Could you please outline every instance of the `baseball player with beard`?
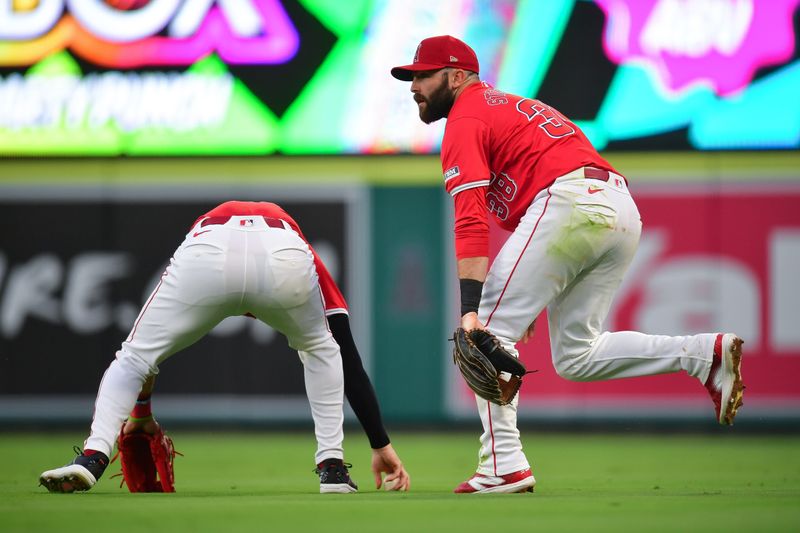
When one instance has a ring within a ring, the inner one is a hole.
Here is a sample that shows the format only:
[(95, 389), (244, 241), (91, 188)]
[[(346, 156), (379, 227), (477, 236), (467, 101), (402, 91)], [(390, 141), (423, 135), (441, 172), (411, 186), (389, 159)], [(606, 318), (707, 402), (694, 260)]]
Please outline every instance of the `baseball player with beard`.
[[(634, 256), (643, 224), (625, 178), (599, 155), (579, 128), (556, 110), (541, 101), (502, 92), (479, 79), (479, 64), (473, 49), (451, 35), (426, 38), (419, 44), (412, 64), (392, 68), (393, 77), (409, 82), (423, 123), (448, 118), (440, 153), (445, 187), (455, 201), (455, 249), (461, 296), (461, 325), (466, 331), (481, 327), (496, 335), (507, 350), (518, 356), (514, 344), (533, 335), (534, 319), (547, 308), (553, 365), (561, 377), (577, 381), (595, 381), (684, 371), (704, 385), (713, 400), (719, 424), (731, 425), (742, 402), (743, 387), (740, 369), (743, 341), (734, 334), (713, 333), (685, 336), (648, 335), (637, 332), (603, 332), (601, 327), (626, 270)], [(483, 427), (477, 473), (454, 489), (456, 493), (532, 492), (535, 480), (523, 450), (517, 425), (517, 399), (503, 407), (475, 396)], [(512, 232), (490, 267), (488, 259), (488, 212), (502, 228)]]
[[(292, 217), (273, 202), (226, 202), (198, 218), (175, 253), (155, 290), (143, 307), (129, 335), (103, 377), (98, 391), (91, 431), (82, 451), (69, 465), (42, 473), (39, 482), (52, 492), (88, 491), (103, 474), (118, 438), (125, 479), (131, 492), (174, 491), (171, 462), (175, 451), (152, 416), (149, 400), (158, 366), (170, 356), (197, 341), (227, 316), (248, 315), (259, 319), (286, 336), (290, 346), (298, 351), (304, 367), (305, 384), (314, 422), (317, 445), (315, 459), (321, 492), (356, 493), (357, 489), (343, 460), (343, 392), (367, 433), (373, 451), (372, 466), (377, 489), (383, 483), (392, 490), (409, 490), (410, 479), (386, 434), (373, 388), (363, 367), (349, 327), (347, 304), (336, 284)], [(136, 465), (126, 466), (126, 454), (132, 462), (145, 462), (153, 472), (136, 472)]]

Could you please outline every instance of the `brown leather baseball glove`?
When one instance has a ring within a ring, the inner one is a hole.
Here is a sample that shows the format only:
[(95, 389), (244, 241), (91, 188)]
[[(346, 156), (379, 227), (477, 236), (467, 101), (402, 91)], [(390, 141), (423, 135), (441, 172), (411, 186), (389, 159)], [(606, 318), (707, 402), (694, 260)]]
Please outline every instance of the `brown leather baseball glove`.
[[(504, 349), (497, 338), (489, 331), (477, 329), (468, 332), (461, 328), (457, 328), (454, 334), (454, 345), (453, 358), (467, 384), (478, 396), (499, 405), (507, 405), (513, 400), (522, 384), (522, 378), (527, 372), (525, 367), (519, 360)], [(507, 381), (500, 373), (505, 372), (511, 375)]]
[(121, 432), (118, 438), (118, 456), (121, 462), (123, 479), (130, 492), (175, 492), (174, 485), (174, 473), (173, 464), (175, 456), (180, 454), (174, 450), (172, 439), (164, 434), (160, 425), (155, 434), (140, 432), (125, 434)]

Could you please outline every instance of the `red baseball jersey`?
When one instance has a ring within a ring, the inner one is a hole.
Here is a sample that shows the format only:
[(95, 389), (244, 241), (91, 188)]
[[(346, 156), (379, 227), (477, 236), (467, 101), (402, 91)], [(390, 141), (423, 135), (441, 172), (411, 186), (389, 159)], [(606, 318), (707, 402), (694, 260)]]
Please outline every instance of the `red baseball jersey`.
[(347, 304), (340, 290), (325, 266), (304, 235), (296, 221), (284, 210), (276, 204), (267, 202), (230, 201), (221, 204), (198, 218), (192, 226), (193, 227), (203, 219), (211, 217), (228, 216), (243, 216), (254, 215), (283, 220), (308, 244), (314, 258), (315, 267), (319, 277), (319, 283), (324, 299), (326, 315), (341, 313), (348, 313)]
[(458, 96), (449, 114), (443, 140), (441, 158), (446, 190), (454, 197), (455, 213), (456, 254), (458, 258), (488, 256), (488, 210), (505, 230), (513, 231), (537, 194), (551, 185), (555, 179), (581, 167), (590, 166), (616, 172), (610, 164), (601, 157), (578, 127), (553, 108), (537, 100), (500, 92), (484, 81), (469, 86)]

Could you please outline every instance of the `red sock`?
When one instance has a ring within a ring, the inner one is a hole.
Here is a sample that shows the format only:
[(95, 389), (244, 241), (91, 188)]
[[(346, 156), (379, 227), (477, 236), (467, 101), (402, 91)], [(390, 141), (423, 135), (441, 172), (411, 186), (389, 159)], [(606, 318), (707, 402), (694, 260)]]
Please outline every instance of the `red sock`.
[(152, 416), (151, 408), (151, 404), (150, 402), (151, 398), (150, 393), (146, 395), (140, 395), (136, 402), (135, 406), (130, 414), (130, 418), (133, 419), (139, 420), (148, 418)]

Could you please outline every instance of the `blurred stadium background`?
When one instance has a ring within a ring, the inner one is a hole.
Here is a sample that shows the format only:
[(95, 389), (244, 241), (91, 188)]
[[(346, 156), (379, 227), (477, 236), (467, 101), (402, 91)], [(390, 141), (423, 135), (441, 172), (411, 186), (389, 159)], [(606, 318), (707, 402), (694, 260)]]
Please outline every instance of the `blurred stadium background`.
[[(450, 199), (444, 192), (437, 154), (444, 124), (422, 125), (406, 85), (389, 77), (389, 67), (408, 62), (421, 38), (449, 32), (473, 44), (482, 65), (482, 78), (509, 92), (543, 99), (576, 121), (610, 161), (628, 177), (646, 223), (639, 253), (610, 314), (607, 327), (665, 334), (733, 330), (746, 339), (745, 381), (748, 387), (736, 429), (797, 430), (800, 418), (800, 169), (800, 0), (710, 0), (691, 2), (675, 0), (445, 0), (250, 0), (237, 3), (166, 0), (140, 1), (0, 0), (0, 420), (5, 428), (62, 425), (83, 428), (88, 423), (99, 379), (172, 253), (197, 215), (228, 199), (276, 200), (295, 216), (340, 283), (351, 305), (352, 321), (389, 427), (477, 425), (473, 398), (454, 371), (446, 339), (457, 321)], [(227, 319), (206, 338), (163, 364), (153, 408), (165, 425), (220, 424), (241, 427), (279, 427), (310, 422), (298, 358), (272, 330), (253, 320)], [(712, 428), (712, 409), (704, 390), (683, 376), (675, 375), (597, 383), (570, 383), (556, 376), (551, 366), (545, 321), (540, 319), (536, 339), (521, 350), (527, 367), (540, 370), (523, 386), (519, 416), (528, 426)], [(416, 349), (406, 345), (411, 334), (419, 338)]]

